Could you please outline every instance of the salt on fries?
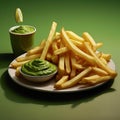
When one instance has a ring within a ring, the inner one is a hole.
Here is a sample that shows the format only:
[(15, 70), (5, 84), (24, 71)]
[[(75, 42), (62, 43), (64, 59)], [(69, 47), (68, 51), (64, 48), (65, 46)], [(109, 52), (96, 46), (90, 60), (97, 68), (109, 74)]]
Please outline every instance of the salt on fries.
[(103, 45), (103, 43), (96, 43), (92, 37), (88, 32), (83, 32), (82, 37), (71, 31), (67, 31), (63, 28), (62, 27), (61, 32), (56, 32), (57, 23), (53, 21), (50, 32), (47, 39), (42, 41), (41, 44), (32, 49), (27, 52), (25, 56), (18, 57), (15, 62), (11, 63), (11, 67), (15, 69), (16, 69), (16, 75), (20, 75), (18, 74), (19, 69), (18, 68), (23, 64), (29, 61), (30, 60), (38, 58), (43, 59), (45, 59), (57, 65), (58, 67), (58, 72), (56, 75), (56, 81), (54, 85), (55, 90), (56, 89), (63, 89), (75, 86), (80, 84), (91, 85), (98, 84), (98, 83), (107, 81), (115, 78), (117, 74), (115, 70), (113, 70), (108, 66), (108, 62), (110, 62), (111, 56), (110, 54), (106, 54), (98, 51), (97, 49)]

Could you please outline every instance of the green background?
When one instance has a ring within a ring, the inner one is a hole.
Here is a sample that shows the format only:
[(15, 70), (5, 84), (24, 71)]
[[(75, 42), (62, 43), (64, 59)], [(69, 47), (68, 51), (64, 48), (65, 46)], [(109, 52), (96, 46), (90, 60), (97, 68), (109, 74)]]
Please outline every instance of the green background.
[[(54, 120), (58, 119), (67, 120), (65, 119), (72, 120), (87, 120), (91, 119), (98, 120), (114, 120), (120, 120), (120, 90), (119, 73), (120, 63), (119, 65), (120, 58), (119, 54), (120, 48), (120, 4), (119, 0), (57, 0), (0, 0), (0, 119), (3, 120), (37, 120), (46, 120), (50, 119)], [(116, 68), (118, 75), (114, 81), (114, 82), (94, 90), (84, 92), (75, 94), (75, 93), (70, 94), (66, 95), (58, 94), (41, 93), (25, 89), (13, 83), (8, 75), (7, 70), (8, 66), (13, 59), (13, 56), (8, 32), (9, 28), (17, 24), (16, 23), (14, 18), (15, 8), (20, 7), (23, 13), (24, 19), (24, 24), (29, 24), (35, 26), (37, 30), (35, 38), (34, 46), (38, 45), (42, 39), (47, 38), (52, 22), (55, 21), (58, 23), (57, 31), (60, 31), (63, 26), (67, 30), (71, 30), (80, 35), (86, 31), (92, 35), (96, 42), (103, 42), (103, 45), (101, 49), (103, 52), (112, 54), (112, 58), (116, 64)]]

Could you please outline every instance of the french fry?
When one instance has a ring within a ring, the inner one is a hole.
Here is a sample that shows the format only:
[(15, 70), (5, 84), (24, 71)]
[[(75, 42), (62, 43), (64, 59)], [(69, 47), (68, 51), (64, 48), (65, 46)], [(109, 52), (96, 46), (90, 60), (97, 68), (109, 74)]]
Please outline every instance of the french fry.
[(66, 73), (69, 74), (70, 74), (71, 70), (70, 58), (69, 53), (68, 51), (65, 55), (65, 63)]
[(117, 75), (117, 73), (106, 65), (100, 60), (91, 48), (88, 43), (89, 42), (85, 42), (85, 45), (87, 49), (94, 58), (97, 65), (101, 68), (109, 73), (110, 75), (115, 76)]
[(74, 40), (73, 39), (69, 39), (73, 42), (74, 45), (81, 49), (84, 49), (83, 42)]
[[(63, 54), (59, 55), (59, 60), (58, 67), (58, 71), (61, 76), (66, 74), (65, 71), (66, 73), (65, 68), (65, 56), (66, 55)], [(60, 48), (64, 47), (64, 45), (61, 41), (60, 46)]]
[(66, 31), (66, 32), (69, 37), (69, 38), (80, 41), (80, 42), (84, 42), (84, 39), (75, 33), (71, 31)]
[(108, 64), (107, 60), (102, 57), (100, 57), (100, 59), (106, 66)]
[[(52, 43), (50, 48), (51, 48), (51, 54), (50, 52), (51, 56), (50, 60), (51, 59), (50, 61), (54, 63), (54, 64), (58, 64), (58, 59), (60, 58), (56, 55), (54, 55), (54, 51), (58, 49), (57, 41), (56, 38), (55, 38)], [(48, 50), (48, 54), (49, 52), (50, 50)]]
[(96, 51), (96, 45), (97, 47), (96, 43), (92, 37), (88, 32), (84, 32), (82, 36), (85, 40), (85, 41), (90, 43), (93, 48), (94, 51)]
[(54, 51), (54, 55), (59, 55), (67, 52), (68, 50), (68, 48), (67, 47), (63, 47)]
[(55, 33), (55, 38), (53, 39), (57, 40), (60, 39), (60, 33), (58, 32)]
[(76, 60), (74, 56), (72, 54), (71, 56), (71, 63), (72, 69), (70, 74), (70, 78), (72, 78), (76, 76), (76, 67), (75, 69), (74, 64), (76, 64)]
[(63, 40), (63, 41), (69, 49), (79, 56), (84, 59), (88, 62), (92, 64), (94, 60), (93, 57), (87, 54), (74, 45), (69, 39), (69, 38), (66, 33), (63, 27), (61, 32)]
[(100, 68), (96, 67), (92, 67), (93, 71), (99, 75), (103, 76), (104, 75), (108, 75), (108, 73), (104, 70)]
[(104, 43), (96, 43), (96, 49), (100, 48), (103, 44)]
[(55, 22), (53, 22), (52, 25), (48, 38), (44, 48), (41, 55), (40, 59), (45, 59), (49, 48), (51, 44), (54, 37), (57, 25), (57, 23)]
[(74, 66), (77, 70), (82, 70), (86, 68), (82, 65), (77, 63), (75, 63)]
[(69, 76), (67, 74), (66, 76), (62, 76), (62, 78), (58, 81), (55, 83), (54, 88), (59, 89), (62, 84), (68, 80)]
[(15, 74), (18, 78), (20, 75), (20, 67), (17, 67), (16, 70)]
[[(97, 76), (93, 75), (95, 76), (92, 76), (84, 78), (83, 77), (83, 81), (91, 85), (97, 84), (103, 82), (113, 79), (113, 77), (108, 75), (109, 76), (99, 76), (95, 75)], [(94, 77), (94, 78), (93, 79), (93, 77)]]
[(25, 61), (19, 62), (16, 61), (12, 63), (11, 63), (10, 67), (15, 69), (21, 66), (29, 61), (29, 60)]
[(30, 60), (35, 59), (40, 57), (40, 54), (33, 54), (33, 55), (21, 57), (16, 58), (16, 61), (19, 62)]
[(42, 51), (44, 47), (46, 41), (44, 40), (42, 40), (39, 46), (37, 46), (32, 49), (28, 51), (27, 52), (26, 56), (29, 56), (35, 54), (40, 54)]
[(77, 75), (71, 79), (63, 83), (59, 88), (62, 89), (68, 88), (73, 86), (77, 84), (82, 78), (83, 77), (89, 73), (92, 69), (93, 68), (89, 67), (87, 68)]
[(32, 54), (35, 54), (39, 52), (40, 51), (40, 47), (38, 46), (37, 46), (32, 49), (28, 51), (26, 55), (29, 56)]
[(58, 47), (57, 40), (53, 40), (52, 45), (51, 44), (52, 47), (53, 52), (54, 51), (60, 49)]
[(111, 57), (111, 55), (109, 54), (102, 53), (101, 57), (105, 59), (106, 61), (110, 61)]
[(52, 59), (52, 55), (49, 51), (46, 56), (46, 60), (51, 61)]
[(102, 55), (102, 53), (97, 51), (96, 54), (99, 59)]
[(51, 55), (51, 61), (55, 64), (57, 65), (59, 60), (59, 56), (57, 56), (53, 55), (52, 57)]
[(64, 75), (65, 73), (65, 59), (64, 55), (60, 55), (59, 60), (58, 66), (58, 70), (59, 74)]
[(91, 80), (94, 81), (99, 78), (100, 78), (100, 76), (96, 74), (89, 76), (83, 78), (79, 83), (82, 84), (89, 84), (89, 83)]

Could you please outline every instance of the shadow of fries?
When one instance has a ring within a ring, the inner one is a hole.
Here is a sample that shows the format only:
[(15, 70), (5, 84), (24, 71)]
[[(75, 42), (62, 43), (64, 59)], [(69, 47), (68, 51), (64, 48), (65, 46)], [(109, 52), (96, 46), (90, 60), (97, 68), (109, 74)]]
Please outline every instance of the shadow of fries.
[(103, 94), (115, 91), (115, 89), (110, 87), (113, 84), (114, 80), (111, 80), (103, 85), (93, 89), (86, 91), (81, 92), (67, 93), (53, 93), (41, 92), (27, 89), (20, 86), (13, 82), (9, 76), (7, 71), (5, 71), (1, 77), (0, 80), (0, 84), (3, 90), (4, 90), (4, 94), (6, 97), (8, 99), (14, 102), (19, 103), (27, 103), (40, 104), (46, 107), (47, 106), (52, 105), (56, 105), (71, 104), (71, 107), (74, 108), (83, 103), (88, 102), (89, 102), (95, 98)]

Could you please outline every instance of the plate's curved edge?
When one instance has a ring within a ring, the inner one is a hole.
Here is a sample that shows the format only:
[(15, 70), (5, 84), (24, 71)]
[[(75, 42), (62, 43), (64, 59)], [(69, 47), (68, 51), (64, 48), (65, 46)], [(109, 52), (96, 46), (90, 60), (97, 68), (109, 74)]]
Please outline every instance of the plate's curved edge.
[(29, 85), (24, 83), (19, 80), (20, 79), (15, 76), (15, 77), (12, 76), (10, 71), (12, 70), (8, 69), (8, 72), (11, 79), (17, 84), (23, 87), (28, 89), (42, 92), (57, 93), (68, 93), (79, 92), (88, 90), (93, 89), (102, 85), (106, 83), (107, 82), (105, 82), (98, 84), (97, 84), (93, 86), (89, 86), (80, 88), (80, 86), (78, 87), (75, 86), (74, 88), (76, 89), (71, 89), (71, 88), (59, 90), (53, 89), (43, 89), (43, 88), (32, 85)]
[[(27, 84), (23, 82), (17, 77), (15, 75), (15, 70), (14, 69), (10, 67), (10, 66), (9, 64), (8, 73), (9, 75), (13, 81), (17, 84), (18, 84), (23, 87), (34, 90), (43, 92), (58, 93), (64, 93), (79, 92), (89, 90), (100, 86), (106, 83), (106, 82), (101, 83), (91, 86), (84, 87), (79, 85), (80, 86), (74, 86), (76, 87), (60, 90), (58, 90), (54, 89), (52, 79), (50, 83), (51, 84), (45, 84), (45, 87), (44, 85), (40, 86), (42, 85), (38, 86), (32, 84), (34, 83), (30, 84)], [(108, 62), (108, 66), (112, 67), (110, 68), (114, 70), (115, 70), (115, 64), (112, 59), (111, 59), (109, 63)], [(14, 61), (16, 60), (13, 60), (10, 64)], [(20, 56), (26, 55), (24, 54)]]

